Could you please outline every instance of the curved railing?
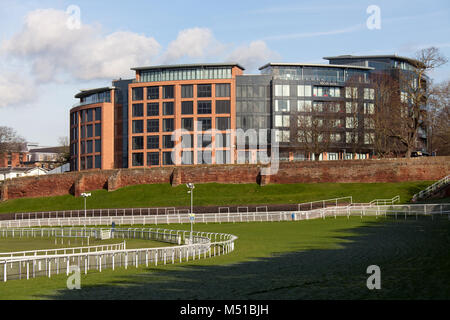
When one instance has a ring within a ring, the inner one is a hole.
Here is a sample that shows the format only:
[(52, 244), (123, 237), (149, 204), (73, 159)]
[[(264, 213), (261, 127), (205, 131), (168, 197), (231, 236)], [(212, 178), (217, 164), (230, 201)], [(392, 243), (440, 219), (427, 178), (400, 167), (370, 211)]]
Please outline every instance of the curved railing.
[[(33, 251), (0, 253), (0, 270), (3, 281), (18, 279), (28, 279), (40, 276), (50, 276), (64, 273), (68, 274), (74, 270), (85, 273), (94, 269), (100, 272), (106, 268), (114, 269), (118, 267), (134, 267), (173, 263), (179, 263), (228, 253), (234, 250), (234, 243), (237, 237), (229, 234), (206, 232), (149, 228), (129, 228), (125, 229), (115, 229), (111, 234), (113, 239), (140, 239), (161, 241), (176, 244), (175, 246), (150, 248), (126, 249), (124, 244), (89, 247), (68, 248), (48, 250), (37, 250)], [(96, 236), (103, 228), (61, 228), (16, 228), (0, 229), (0, 237), (21, 237), (34, 238), (38, 237), (49, 238), (61, 236), (86, 235)]]

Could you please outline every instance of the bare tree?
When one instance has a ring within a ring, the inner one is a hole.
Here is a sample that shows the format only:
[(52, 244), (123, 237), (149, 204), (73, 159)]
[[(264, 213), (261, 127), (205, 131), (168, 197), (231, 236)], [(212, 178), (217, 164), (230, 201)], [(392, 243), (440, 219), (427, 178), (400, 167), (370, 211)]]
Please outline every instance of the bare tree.
[(430, 87), (430, 94), (428, 100), (429, 109), (428, 110), (427, 122), (429, 129), (428, 139), (430, 139), (430, 150), (438, 155), (450, 155), (450, 81), (447, 80), (446, 82)]
[(62, 137), (59, 137), (58, 140), (58, 144), (60, 148), (59, 147), (60, 150), (58, 158), (58, 164), (62, 165), (66, 163), (70, 162), (70, 147), (69, 138), (66, 136)]
[(322, 118), (314, 114), (303, 114), (297, 116), (298, 122), (298, 129), (297, 134), (298, 142), (301, 148), (307, 153), (314, 156), (314, 160), (318, 161), (321, 153), (328, 151), (330, 143), (329, 134), (329, 129), (326, 121)]
[(428, 98), (428, 87), (430, 81), (428, 77), (429, 72), (441, 66), (447, 62), (447, 59), (441, 55), (438, 48), (432, 47), (431, 48), (423, 49), (417, 53), (415, 58), (417, 62), (412, 62), (415, 67), (411, 70), (404, 70), (399, 72), (399, 91), (400, 101), (393, 110), (393, 118), (397, 120), (396, 125), (390, 128), (390, 136), (397, 139), (406, 148), (406, 157), (410, 157), (412, 152), (417, 146), (419, 130), (424, 129), (427, 114), (426, 110), (426, 106)]
[(19, 152), (23, 151), (25, 147), (26, 141), (23, 137), (19, 136), (16, 131), (12, 128), (4, 126), (0, 126), (0, 153), (7, 152)]

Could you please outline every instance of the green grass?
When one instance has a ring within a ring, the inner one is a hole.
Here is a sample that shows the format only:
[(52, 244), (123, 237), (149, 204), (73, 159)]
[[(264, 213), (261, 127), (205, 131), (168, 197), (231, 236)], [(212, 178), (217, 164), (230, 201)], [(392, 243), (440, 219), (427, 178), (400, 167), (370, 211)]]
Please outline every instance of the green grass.
[[(183, 264), (124, 270), (120, 268), (115, 271), (105, 270), (101, 273), (93, 272), (81, 277), (81, 290), (70, 291), (66, 289), (66, 276), (0, 283), (0, 299), (250, 299), (254, 300), (263, 299), (450, 299), (450, 221), (446, 218), (432, 220), (428, 218), (391, 220), (383, 218), (356, 217), (348, 218), (337, 218), (292, 222), (255, 223), (195, 224), (195, 230), (230, 233), (238, 236), (235, 251), (228, 255), (193, 261)], [(369, 265), (378, 265), (381, 269), (382, 289), (371, 291), (366, 286), (367, 275), (366, 270)], [(189, 229), (189, 224), (167, 226), (176, 229)]]
[[(293, 204), (311, 201), (329, 199), (337, 197), (353, 196), (353, 202), (368, 202), (376, 198), (391, 198), (399, 194), (403, 203), (408, 202), (414, 194), (432, 184), (432, 181), (422, 181), (418, 182), (386, 183), (327, 183), (305, 184), (273, 184), (262, 187), (256, 184), (242, 184), (236, 185), (212, 183), (196, 185), (194, 196), (194, 205), (198, 206), (221, 205), (219, 206), (254, 204)], [(153, 185), (140, 185), (127, 187), (111, 192), (104, 190), (92, 191), (92, 197), (87, 199), (87, 207), (91, 209), (108, 208), (168, 207), (190, 206), (190, 198), (184, 185), (172, 187), (168, 184), (155, 184)], [(62, 210), (79, 210), (85, 208), (83, 199), (68, 195), (64, 196), (41, 198), (27, 198), (11, 200), (0, 203), (0, 213), (28, 212)]]

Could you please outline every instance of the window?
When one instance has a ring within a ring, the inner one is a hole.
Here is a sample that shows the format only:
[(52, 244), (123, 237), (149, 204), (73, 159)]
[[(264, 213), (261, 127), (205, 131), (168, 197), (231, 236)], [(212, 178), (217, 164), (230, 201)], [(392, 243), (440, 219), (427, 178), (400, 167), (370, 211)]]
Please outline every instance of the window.
[(85, 134), (86, 129), (85, 126), (81, 126), (81, 138), (85, 138), (86, 136), (86, 132)]
[(141, 87), (137, 88), (133, 88), (132, 91), (132, 100), (134, 101), (138, 101), (143, 100), (143, 88)]
[(358, 120), (355, 118), (351, 117), (347, 117), (346, 120), (346, 128), (352, 129), (356, 127), (358, 127)]
[(299, 97), (311, 97), (312, 87), (309, 85), (300, 85), (298, 86), (297, 87), (297, 92)]
[(142, 133), (144, 132), (143, 121), (144, 120), (133, 120), (132, 125), (132, 133)]
[(364, 144), (373, 144), (375, 136), (374, 133), (365, 133), (364, 136)]
[(80, 153), (80, 154), (84, 154), (86, 153), (85, 148), (85, 141), (81, 141), (80, 150), (81, 148)]
[(87, 132), (87, 138), (89, 138), (93, 137), (93, 125), (88, 125), (86, 126)]
[(216, 84), (216, 97), (230, 97), (230, 84)]
[(328, 112), (336, 113), (340, 111), (340, 104), (338, 103), (329, 103), (328, 106)]
[(86, 146), (87, 148), (86, 153), (91, 154), (89, 153), (93, 153), (93, 140), (89, 140), (86, 142)]
[(174, 103), (172, 102), (164, 102), (163, 105), (163, 115), (173, 115), (174, 113)]
[(312, 107), (313, 112), (323, 112), (323, 102), (313, 102), (313, 109)]
[(346, 102), (346, 113), (356, 113), (357, 111), (357, 106), (358, 106), (356, 102)]
[(102, 156), (98, 155), (96, 156), (95, 157), (95, 168), (97, 169), (101, 169), (101, 157)]
[(96, 123), (95, 126), (95, 135), (96, 137), (100, 137), (101, 135), (101, 123)]
[(356, 143), (354, 144), (358, 143), (358, 134), (356, 133), (350, 132), (346, 132), (346, 143), (350, 144), (352, 143)]
[(290, 86), (288, 85), (275, 85), (275, 96), (282, 97), (289, 97), (290, 95)]
[(101, 141), (102, 140), (99, 139), (95, 140), (95, 151), (96, 153), (100, 153), (101, 151)]
[(197, 163), (200, 164), (212, 164), (212, 155), (211, 151), (207, 150), (202, 150), (204, 151), (198, 151), (197, 156)]
[(194, 130), (193, 123), (193, 118), (182, 118), (181, 122), (181, 126), (183, 130), (184, 129), (188, 131), (192, 131)]
[(203, 131), (210, 130), (212, 127), (212, 123), (211, 118), (198, 118), (197, 125), (197, 130), (199, 131)]
[(172, 141), (172, 136), (170, 135), (164, 135), (163, 138), (163, 148), (169, 148), (169, 149), (174, 147), (174, 141)]
[(230, 112), (230, 101), (228, 100), (216, 100), (216, 113), (219, 114), (229, 114)]
[(163, 99), (173, 99), (174, 97), (174, 86), (164, 86), (163, 89)]
[(193, 152), (191, 151), (183, 151), (182, 153), (181, 160), (183, 165), (192, 165), (193, 163)]
[(197, 113), (200, 114), (212, 114), (211, 101), (198, 101), (198, 108)]
[(364, 113), (367, 114), (374, 114), (375, 108), (374, 109), (374, 104), (372, 103), (364, 103)]
[(87, 111), (86, 109), (87, 115), (87, 122), (92, 122), (93, 120), (93, 109), (88, 109)]
[(95, 120), (97, 121), (101, 121), (102, 112), (101, 108), (96, 108), (95, 111)]
[(198, 135), (197, 136), (197, 147), (200, 148), (207, 148), (211, 147), (212, 142), (212, 138), (211, 134), (207, 134), (201, 135), (202, 134)]
[(342, 119), (333, 119), (329, 120), (330, 122), (330, 126), (333, 128), (341, 128), (343, 123)]
[(92, 156), (88, 156), (87, 158), (86, 156), (87, 164), (87, 169), (92, 169), (93, 167), (93, 158)]
[(211, 86), (210, 84), (207, 84), (203, 85), (197, 85), (197, 97), (211, 97)]
[(193, 101), (182, 101), (181, 106), (182, 108), (181, 113), (184, 114), (193, 114)]
[(344, 97), (351, 99), (357, 99), (358, 97), (358, 88), (356, 87), (347, 87), (345, 88), (346, 96)]
[(276, 141), (279, 142), (290, 142), (290, 131), (286, 130), (277, 130), (276, 133)]
[(319, 86), (315, 86), (313, 89), (313, 96), (322, 97), (340, 97), (340, 89), (339, 87)]
[(148, 120), (147, 121), (147, 132), (159, 132), (159, 119), (150, 119)]
[(132, 140), (132, 150), (140, 150), (144, 149), (144, 137), (140, 136), (141, 137), (133, 137)]
[(147, 139), (147, 149), (159, 149), (159, 136), (148, 136)]
[(290, 116), (288, 115), (275, 115), (275, 127), (289, 127), (290, 125)]
[(159, 87), (157, 86), (153, 86), (151, 87), (147, 87), (147, 100), (155, 100), (159, 99)]
[(182, 98), (193, 98), (193, 85), (182, 85), (181, 88), (181, 94)]
[(173, 165), (172, 156), (172, 152), (163, 152), (163, 165)]
[(86, 169), (85, 166), (86, 159), (87, 158), (83, 157), (82, 156), (80, 166), (80, 170), (82, 170)]
[(230, 147), (231, 145), (230, 135), (229, 134), (225, 134), (217, 133), (215, 137), (215, 144), (216, 148), (223, 148)]
[(374, 119), (366, 117), (364, 119), (364, 125), (365, 129), (375, 129), (375, 124)]
[(331, 133), (330, 136), (330, 141), (333, 142), (340, 142), (341, 140), (341, 134), (339, 133)]
[(135, 117), (140, 117), (144, 116), (143, 105), (142, 103), (138, 104), (133, 104), (132, 107), (132, 116)]
[(159, 114), (159, 103), (151, 103), (147, 104), (147, 116), (158, 116)]
[(147, 165), (150, 166), (159, 166), (159, 152), (149, 152), (151, 153), (147, 153)]
[(219, 130), (226, 130), (230, 129), (231, 123), (231, 118), (219, 117), (217, 118), (216, 119), (216, 129)]
[(174, 119), (163, 119), (163, 132), (169, 132), (174, 131)]
[(275, 100), (275, 111), (280, 112), (289, 112), (290, 110), (290, 101), (288, 100)]
[(144, 154), (142, 153), (133, 153), (132, 156), (132, 165), (135, 166), (143, 166), (144, 164)]
[(374, 92), (375, 92), (373, 88), (364, 88), (364, 99), (369, 100), (374, 100)]
[(309, 100), (304, 101), (300, 100), (298, 102), (298, 111), (301, 112), (311, 112), (312, 106), (312, 102)]
[(182, 148), (193, 148), (193, 135), (182, 135), (181, 138), (181, 144)]

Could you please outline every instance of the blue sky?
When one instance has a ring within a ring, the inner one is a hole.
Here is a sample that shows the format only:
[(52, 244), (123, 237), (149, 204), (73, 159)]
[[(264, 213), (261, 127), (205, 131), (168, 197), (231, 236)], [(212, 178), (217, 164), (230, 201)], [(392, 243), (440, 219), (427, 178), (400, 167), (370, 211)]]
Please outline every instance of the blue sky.
[[(244, 65), (249, 73), (257, 73), (257, 67), (270, 61), (327, 63), (321, 57), (344, 54), (396, 54), (413, 57), (415, 52), (423, 47), (436, 46), (450, 59), (450, 4), (449, 0), (409, 1), (363, 1), (267, 1), (263, 0), (195, 1), (22, 1), (0, 0), (0, 94), (4, 98), (0, 105), (0, 125), (13, 127), (28, 140), (48, 146), (57, 144), (58, 137), (68, 136), (69, 109), (76, 101), (73, 97), (79, 89), (109, 85), (112, 78), (131, 76), (129, 68), (148, 64), (234, 61)], [(82, 28), (74, 31), (65, 27), (65, 12), (71, 4), (79, 8)], [(381, 30), (369, 30), (366, 24), (369, 15), (366, 11), (370, 5), (378, 6), (381, 13)], [(449, 80), (450, 63), (430, 75), (438, 82)]]

